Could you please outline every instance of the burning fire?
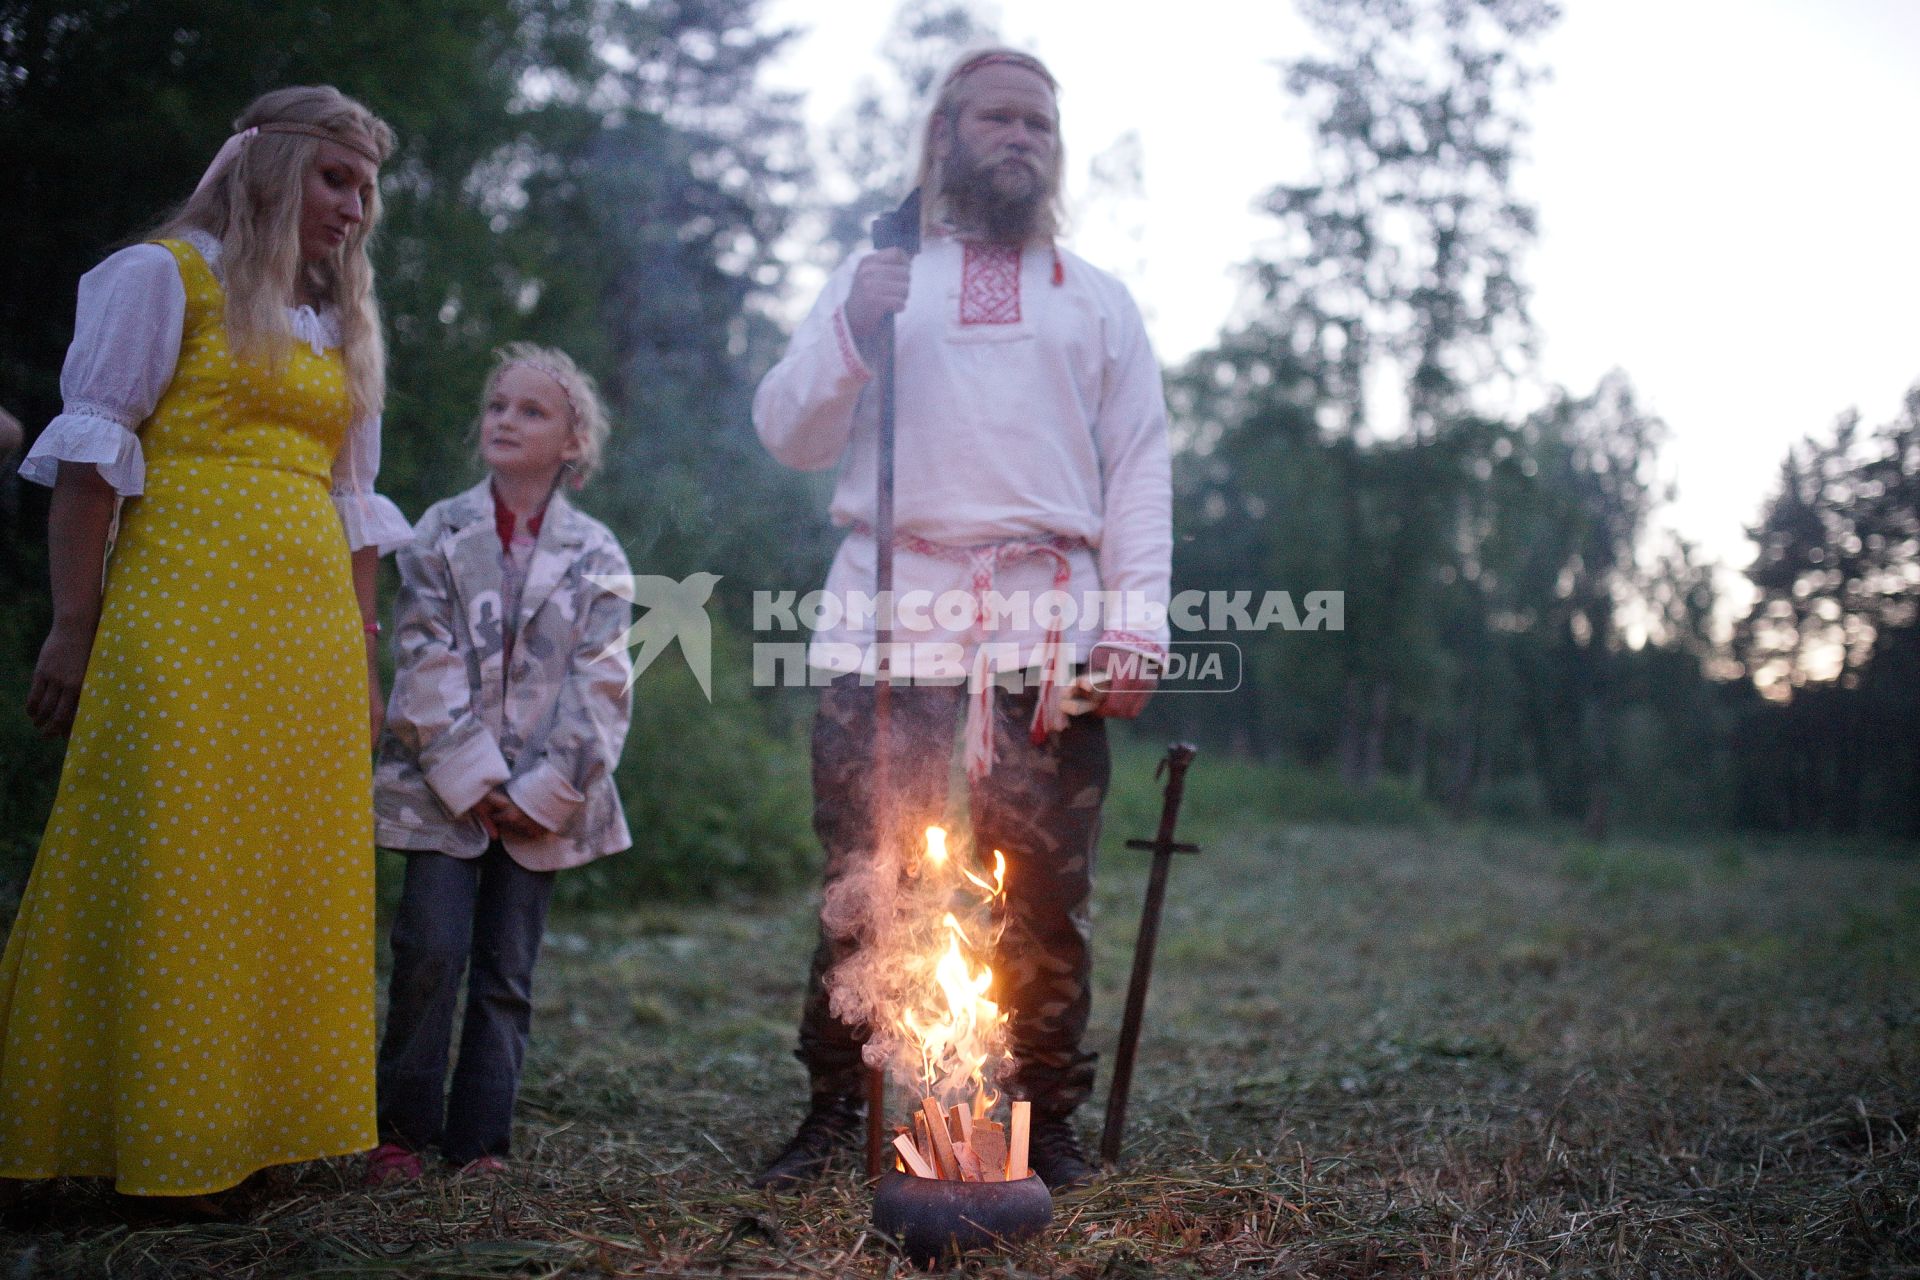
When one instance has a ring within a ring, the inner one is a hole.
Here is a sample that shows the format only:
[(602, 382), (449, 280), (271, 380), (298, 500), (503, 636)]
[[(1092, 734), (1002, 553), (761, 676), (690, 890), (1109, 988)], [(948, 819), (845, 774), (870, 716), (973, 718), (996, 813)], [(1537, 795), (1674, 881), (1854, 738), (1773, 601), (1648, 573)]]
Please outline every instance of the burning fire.
[(883, 1038), (894, 1046), (886, 1064), (921, 1099), (909, 1125), (897, 1128), (892, 1143), (900, 1168), (919, 1177), (978, 1182), (1019, 1180), (1028, 1176), (1029, 1103), (1015, 1101), (1006, 1127), (987, 1117), (997, 1098), (990, 1084), (990, 1067), (1006, 1059), (1007, 1014), (989, 996), (995, 975), (986, 960), (998, 939), (1005, 891), (1006, 857), (996, 849), (990, 878), (951, 854), (944, 828), (927, 827), (924, 850), (906, 877), (911, 886), (897, 905), (899, 978)]
[(1007, 870), (1006, 856), (994, 850), (989, 871), (967, 850), (950, 848), (947, 831), (933, 825), (918, 850), (883, 842), (869, 862), (829, 883), (822, 911), (823, 929), (862, 942), (830, 970), (825, 980), (832, 1011), (845, 1022), (870, 1028), (863, 1055), (868, 1066), (880, 1069), (919, 1100), (911, 1126), (895, 1132), (898, 1157), (918, 1176), (973, 1180), (1015, 1180), (1026, 1176), (1028, 1104), (1016, 1100), (1004, 1126), (986, 1115), (1000, 1101), (991, 1083), (1009, 1063), (1007, 1013), (990, 997), (995, 977), (988, 960), (999, 940)]
[(925, 851), (914, 871), (935, 903), (945, 897), (949, 908), (941, 913), (939, 927), (912, 959), (923, 980), (913, 982), (895, 1023), (912, 1055), (908, 1065), (919, 1094), (939, 1098), (943, 1103), (967, 1105), (975, 1115), (982, 1115), (995, 1100), (988, 1081), (987, 1065), (1005, 1057), (1006, 1013), (989, 997), (994, 973), (984, 958), (998, 938), (996, 911), (1004, 896), (1006, 859), (996, 850), (990, 881), (950, 854), (946, 830), (932, 825), (925, 830)]

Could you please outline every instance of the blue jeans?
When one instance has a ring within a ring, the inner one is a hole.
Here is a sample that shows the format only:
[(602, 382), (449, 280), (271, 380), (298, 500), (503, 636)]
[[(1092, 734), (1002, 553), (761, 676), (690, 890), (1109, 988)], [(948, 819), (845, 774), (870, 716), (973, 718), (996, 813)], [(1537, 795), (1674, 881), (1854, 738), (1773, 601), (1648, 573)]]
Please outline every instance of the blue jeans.
[[(530, 1032), (532, 981), (555, 874), (519, 867), (496, 840), (478, 859), (460, 859), (433, 852), (409, 852), (403, 891), (391, 934), (393, 958), (386, 1028), (377, 1059), (378, 1127), (381, 1140), (420, 1150), (438, 1145), (451, 1163), (508, 1154), (513, 1107)], [(450, 1088), (446, 1077), (455, 1005), (463, 977), (469, 986), (458, 1057)]]

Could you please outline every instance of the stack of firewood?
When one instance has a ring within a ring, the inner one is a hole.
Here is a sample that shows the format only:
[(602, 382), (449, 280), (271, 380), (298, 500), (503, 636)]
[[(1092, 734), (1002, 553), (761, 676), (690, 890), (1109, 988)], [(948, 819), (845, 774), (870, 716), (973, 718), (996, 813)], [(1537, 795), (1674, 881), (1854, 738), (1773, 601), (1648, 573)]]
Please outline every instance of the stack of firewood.
[(1012, 1103), (1009, 1127), (973, 1114), (961, 1105), (944, 1110), (936, 1099), (928, 1096), (914, 1114), (912, 1127), (899, 1126), (892, 1141), (904, 1171), (922, 1178), (977, 1182), (1018, 1181), (1031, 1175), (1028, 1161), (1031, 1103), (1020, 1099)]

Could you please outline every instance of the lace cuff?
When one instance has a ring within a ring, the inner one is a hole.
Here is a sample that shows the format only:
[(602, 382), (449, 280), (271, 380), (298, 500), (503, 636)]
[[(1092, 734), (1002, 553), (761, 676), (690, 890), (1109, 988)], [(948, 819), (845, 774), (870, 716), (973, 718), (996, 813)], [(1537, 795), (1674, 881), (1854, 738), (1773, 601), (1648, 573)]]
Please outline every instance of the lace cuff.
[(401, 511), (390, 499), (369, 490), (335, 491), (331, 496), (342, 523), (350, 550), (359, 550), (373, 545), (382, 557), (408, 544), (412, 539), (412, 529)]
[(42, 432), (17, 470), (24, 480), (50, 487), (56, 483), (60, 462), (92, 463), (121, 497), (139, 496), (144, 490), (145, 469), (143, 449), (137, 435), (101, 406), (74, 402)]

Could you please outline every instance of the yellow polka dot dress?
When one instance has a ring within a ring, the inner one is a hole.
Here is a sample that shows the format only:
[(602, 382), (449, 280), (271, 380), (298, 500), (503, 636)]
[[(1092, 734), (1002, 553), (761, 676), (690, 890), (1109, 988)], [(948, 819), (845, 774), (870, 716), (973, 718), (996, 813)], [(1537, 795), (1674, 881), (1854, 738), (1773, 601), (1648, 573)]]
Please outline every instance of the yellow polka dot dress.
[(297, 346), (273, 371), (235, 364), (227, 349), (220, 284), (191, 245), (169, 241), (187, 290), (187, 312), (177, 373), (141, 433), (148, 466), (145, 495), (126, 502), (58, 796), (0, 967), (0, 1176), (102, 1175), (130, 1194), (202, 1194), (225, 1188), (268, 1165), (359, 1151), (374, 1146), (371, 808), (365, 653), (345, 539), (329, 495), (330, 466), (350, 424), (341, 354)]

